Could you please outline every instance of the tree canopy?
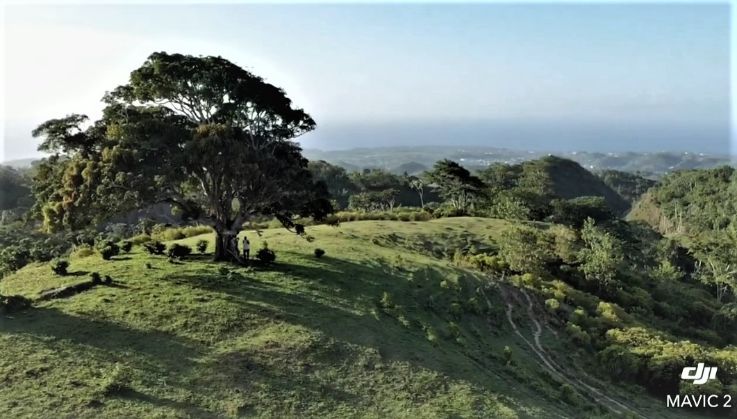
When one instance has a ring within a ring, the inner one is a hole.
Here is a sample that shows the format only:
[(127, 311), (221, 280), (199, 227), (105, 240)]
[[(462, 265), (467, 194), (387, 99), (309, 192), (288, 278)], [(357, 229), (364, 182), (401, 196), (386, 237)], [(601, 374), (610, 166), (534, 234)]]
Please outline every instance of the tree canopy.
[(85, 127), (87, 117), (74, 114), (42, 123), (32, 134), (45, 138), (39, 148), (56, 154), (40, 167), (35, 188), (39, 211), (48, 230), (71, 228), (91, 222), (98, 222), (119, 212), (158, 202), (167, 202), (180, 209), (187, 217), (208, 220), (218, 235), (216, 259), (238, 259), (234, 238), (245, 222), (258, 215), (272, 215), (299, 234), (303, 227), (293, 221), (295, 215), (322, 218), (332, 211), (324, 182), (314, 182), (300, 148), (292, 139), (315, 128), (315, 122), (304, 110), (294, 107), (284, 91), (221, 57), (204, 57), (158, 52), (148, 57), (142, 66), (131, 73), (129, 82), (105, 94), (103, 118)]

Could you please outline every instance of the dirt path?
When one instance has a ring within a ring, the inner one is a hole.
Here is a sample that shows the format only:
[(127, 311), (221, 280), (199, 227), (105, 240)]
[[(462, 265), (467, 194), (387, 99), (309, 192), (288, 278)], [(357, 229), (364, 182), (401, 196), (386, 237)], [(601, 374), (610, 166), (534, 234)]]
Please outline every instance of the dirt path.
[[(525, 305), (515, 296), (511, 296), (502, 285), (497, 285), (506, 304), (506, 316), (515, 333), (539, 358), (543, 367), (555, 378), (570, 385), (582, 393), (613, 412), (620, 415), (626, 413), (642, 418), (647, 418), (634, 408), (607, 395), (601, 390), (596, 388), (576, 377), (572, 377), (550, 357), (541, 343), (542, 327), (533, 310), (534, 306), (531, 298), (524, 290), (520, 290), (526, 299), (527, 313), (529, 319), (534, 326), (532, 342), (524, 336), (514, 321), (512, 314), (514, 307), (512, 300), (516, 300), (519, 305)], [(483, 295), (488, 305), (492, 305), (482, 290)]]

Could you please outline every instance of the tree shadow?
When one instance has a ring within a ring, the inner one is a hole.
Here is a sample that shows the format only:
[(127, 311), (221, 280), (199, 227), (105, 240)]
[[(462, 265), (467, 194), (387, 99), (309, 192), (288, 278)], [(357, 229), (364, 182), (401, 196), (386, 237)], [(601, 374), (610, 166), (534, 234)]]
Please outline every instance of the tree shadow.
[(68, 276), (84, 276), (89, 274), (89, 271), (75, 271), (73, 272), (69, 272), (65, 275)]
[(131, 388), (125, 388), (107, 397), (117, 398), (151, 404), (156, 406), (165, 407), (177, 410), (185, 414), (189, 417), (213, 417), (214, 413), (201, 408), (191, 403), (181, 402), (146, 394)]
[(133, 352), (168, 369), (179, 369), (193, 365), (193, 361), (202, 351), (201, 345), (193, 341), (163, 331), (134, 329), (123, 325), (103, 320), (93, 319), (72, 315), (50, 307), (35, 307), (15, 314), (13, 318), (3, 318), (0, 324), (0, 334), (16, 334), (33, 336), (42, 340), (54, 339), (70, 341), (76, 345), (88, 346), (125, 358)]

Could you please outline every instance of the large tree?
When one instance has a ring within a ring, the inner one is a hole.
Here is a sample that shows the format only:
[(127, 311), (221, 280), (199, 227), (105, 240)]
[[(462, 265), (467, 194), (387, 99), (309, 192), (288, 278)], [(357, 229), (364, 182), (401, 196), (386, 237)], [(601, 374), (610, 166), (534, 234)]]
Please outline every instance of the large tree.
[(473, 175), (464, 167), (453, 161), (445, 159), (435, 163), (433, 169), (427, 172), (426, 176), (429, 183), (438, 190), (442, 198), (449, 202), (456, 209), (462, 211), (466, 211), (475, 200), (483, 193), (484, 183), (477, 177)]
[(306, 112), (293, 106), (283, 91), (221, 57), (202, 57), (156, 52), (131, 74), (129, 82), (105, 94), (103, 117), (85, 128), (86, 117), (78, 114), (47, 121), (33, 132), (45, 138), (39, 149), (56, 153), (40, 170), (35, 189), (44, 223), (48, 229), (73, 228), (100, 221), (119, 212), (158, 202), (167, 202), (181, 210), (186, 217), (210, 221), (217, 235), (215, 260), (239, 260), (236, 237), (244, 224), (254, 217), (262, 215), (274, 216), (287, 228), (301, 235), (305, 229), (294, 221), (295, 216), (311, 216), (320, 219), (332, 211), (324, 183), (314, 182), (300, 148), (292, 139), (315, 128), (315, 122)]

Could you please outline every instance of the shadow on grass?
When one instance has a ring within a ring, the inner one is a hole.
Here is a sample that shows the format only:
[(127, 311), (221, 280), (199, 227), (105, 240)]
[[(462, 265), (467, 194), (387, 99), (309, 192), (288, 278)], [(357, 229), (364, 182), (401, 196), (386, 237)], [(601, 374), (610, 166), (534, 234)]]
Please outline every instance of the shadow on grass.
[(122, 359), (127, 358), (132, 352), (167, 369), (175, 369), (186, 368), (192, 365), (192, 359), (199, 355), (203, 349), (196, 342), (159, 331), (138, 330), (111, 322), (71, 315), (53, 308), (43, 307), (35, 307), (17, 314), (11, 319), (4, 317), (0, 323), (0, 334), (18, 334), (31, 335), (43, 340), (50, 338), (69, 341), (79, 346), (88, 346), (108, 352)]
[(65, 275), (68, 276), (84, 276), (89, 274), (91, 272), (87, 271), (76, 271), (72, 272), (69, 272)]
[[(380, 261), (368, 261), (364, 264), (326, 257), (299, 256), (310, 260), (305, 264), (279, 262), (258, 272), (278, 272), (286, 275), (273, 278), (253, 275), (246, 270), (239, 272), (239, 278), (229, 278), (213, 269), (211, 275), (172, 275), (168, 280), (182, 281), (194, 287), (227, 294), (231, 300), (247, 312), (316, 330), (335, 340), (376, 349), (387, 359), (405, 361), (460, 379), (470, 379), (462, 370), (471, 367), (478, 369), (484, 361), (480, 355), (473, 359), (460, 355), (464, 351), (460, 348), (451, 350), (448, 345), (434, 346), (428, 341), (421, 325), (415, 322), (411, 327), (404, 327), (394, 316), (385, 314), (378, 305), (384, 291), (390, 293), (401, 308), (403, 315), (437, 327), (445, 327), (451, 319), (444, 305), (434, 309), (425, 308), (425, 302), (430, 294), (443, 295), (449, 300), (455, 296), (455, 292), (440, 289), (439, 283), (444, 277), (443, 271), (430, 267), (421, 268), (423, 278), (416, 278), (408, 285), (407, 272), (399, 272), (396, 267)], [(486, 376), (476, 384), (487, 385), (488, 374), (480, 371), (477, 377)], [(337, 354), (335, 360), (325, 362), (340, 362), (344, 354)], [(459, 368), (456, 362), (462, 362), (465, 368)], [(444, 357), (443, 352), (452, 356)], [(424, 356), (432, 352), (434, 356)]]
[(214, 416), (213, 412), (208, 411), (190, 403), (176, 401), (164, 398), (158, 397), (143, 393), (131, 388), (126, 388), (118, 392), (107, 397), (114, 398), (125, 399), (149, 404), (161, 407), (167, 407), (185, 413), (189, 417), (212, 417)]

